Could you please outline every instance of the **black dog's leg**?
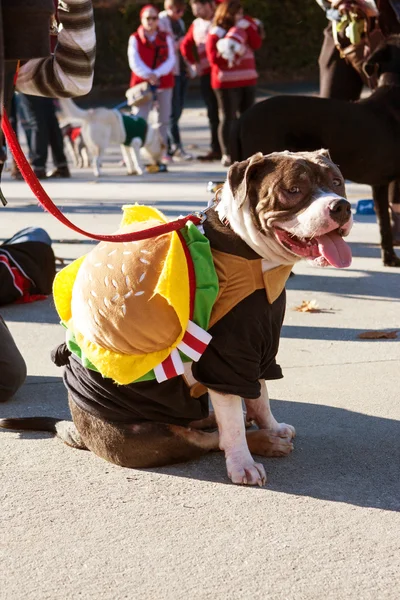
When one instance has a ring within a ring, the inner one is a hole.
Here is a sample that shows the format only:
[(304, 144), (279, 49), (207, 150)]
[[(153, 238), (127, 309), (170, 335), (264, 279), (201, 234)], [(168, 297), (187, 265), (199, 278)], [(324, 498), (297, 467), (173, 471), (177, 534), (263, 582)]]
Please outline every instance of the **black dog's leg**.
[(393, 242), (394, 246), (399, 245), (400, 247), (400, 181), (397, 180), (390, 183), (389, 188), (389, 203), (391, 214), (392, 232), (393, 238)]
[(381, 238), (381, 244), (383, 264), (386, 266), (400, 266), (400, 260), (396, 255), (393, 248), (393, 241), (389, 210), (389, 185), (381, 185), (379, 186), (373, 186), (373, 197)]

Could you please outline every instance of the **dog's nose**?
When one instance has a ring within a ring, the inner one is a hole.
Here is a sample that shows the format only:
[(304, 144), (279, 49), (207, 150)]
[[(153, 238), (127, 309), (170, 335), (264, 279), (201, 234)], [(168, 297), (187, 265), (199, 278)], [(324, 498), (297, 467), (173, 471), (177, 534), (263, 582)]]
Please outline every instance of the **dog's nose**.
[(331, 218), (340, 225), (345, 224), (349, 219), (351, 215), (351, 205), (346, 199), (340, 198), (342, 199), (332, 201), (329, 205), (329, 210)]

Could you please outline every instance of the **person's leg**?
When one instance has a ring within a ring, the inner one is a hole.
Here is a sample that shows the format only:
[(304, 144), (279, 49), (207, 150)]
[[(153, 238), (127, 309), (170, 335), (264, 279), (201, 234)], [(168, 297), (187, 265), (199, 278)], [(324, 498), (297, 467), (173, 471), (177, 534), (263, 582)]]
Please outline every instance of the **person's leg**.
[(166, 147), (168, 146), (168, 129), (169, 119), (171, 112), (171, 108), (173, 89), (165, 89), (161, 91), (157, 92), (158, 108), (158, 118), (159, 128), (160, 134), (164, 142)]
[(136, 116), (143, 118), (146, 122), (148, 122), (149, 114), (153, 104), (153, 100), (150, 101), (131, 111)]
[(392, 227), (393, 241), (394, 245), (399, 246), (400, 244), (400, 181), (392, 181), (389, 186), (389, 204), (391, 212), (391, 219)]
[(215, 90), (218, 102), (220, 112), (222, 115), (220, 122), (218, 134), (219, 134), (219, 140), (223, 155), (222, 158), (222, 162), (224, 166), (228, 166), (230, 161), (230, 153), (229, 146), (232, 126), (236, 119), (239, 106), (238, 103), (238, 93), (236, 88), (228, 88), (224, 89), (219, 89)]
[(239, 111), (240, 115), (241, 115), (255, 104), (256, 92), (256, 86), (246, 86), (237, 90), (240, 91), (240, 98)]
[(27, 372), (25, 363), (14, 341), (10, 332), (1, 316), (0, 317), (0, 402), (4, 402), (10, 399), (17, 391), (25, 381)]
[(183, 76), (177, 74), (174, 78), (174, 85), (172, 93), (171, 111), (169, 120), (168, 143), (168, 153), (172, 155), (174, 151), (181, 146), (181, 140), (178, 122), (182, 112), (182, 109), (180, 105), (181, 101), (181, 88), (183, 84)]
[[(17, 106), (16, 95), (14, 92), (11, 102), (11, 108), (9, 118), (10, 123), (18, 139), (18, 129), (17, 110)], [(23, 178), (19, 170), (13, 157), (11, 157), (11, 177), (16, 180), (21, 180)]]
[(46, 178), (46, 167), (49, 139), (48, 123), (46, 111), (46, 102), (47, 98), (25, 94), (21, 94), (20, 97), (26, 114), (28, 119), (28, 126), (31, 131), (31, 163), (34, 170), (39, 178)]
[(217, 98), (211, 86), (211, 78), (209, 72), (208, 74), (202, 75), (200, 79), (200, 88), (202, 97), (207, 109), (207, 115), (208, 117), (211, 135), (211, 152), (203, 157), (198, 157), (201, 158), (213, 160), (221, 158), (221, 149), (218, 137), (219, 118)]
[(70, 177), (70, 175), (64, 150), (63, 138), (57, 117), (53, 100), (49, 98), (47, 104), (47, 114), (49, 134), (49, 141), (52, 153), (55, 170), (48, 176), (53, 177), (58, 177), (65, 178)]
[(185, 102), (186, 93), (188, 85), (188, 77), (184, 74), (180, 74), (180, 84), (179, 91), (177, 99), (178, 105), (176, 108), (176, 118), (177, 116), (176, 124), (179, 140), (177, 143), (177, 151), (176, 156), (183, 160), (192, 160), (193, 156), (185, 151), (183, 145), (180, 133), (179, 125), (179, 121), (181, 117), (184, 108)]
[(358, 100), (361, 94), (363, 85), (361, 78), (354, 68), (341, 58), (333, 40), (331, 25), (324, 30), (324, 40), (319, 58), (320, 80), (320, 96), (326, 98), (332, 98), (353, 101)]

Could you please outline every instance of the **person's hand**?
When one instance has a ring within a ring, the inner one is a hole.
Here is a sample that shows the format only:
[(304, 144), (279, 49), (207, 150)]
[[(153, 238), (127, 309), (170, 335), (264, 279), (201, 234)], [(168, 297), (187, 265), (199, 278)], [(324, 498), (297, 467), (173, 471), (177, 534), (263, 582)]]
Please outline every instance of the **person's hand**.
[(159, 82), (159, 78), (153, 73), (149, 76), (148, 80), (149, 84), (154, 86), (158, 85)]

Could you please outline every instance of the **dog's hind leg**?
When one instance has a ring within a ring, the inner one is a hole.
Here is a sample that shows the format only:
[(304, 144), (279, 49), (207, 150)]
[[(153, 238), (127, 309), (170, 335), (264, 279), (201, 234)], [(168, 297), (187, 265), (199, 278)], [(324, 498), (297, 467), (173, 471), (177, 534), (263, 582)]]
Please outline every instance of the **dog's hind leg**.
[(129, 468), (149, 468), (163, 466), (195, 459), (213, 450), (219, 450), (219, 439), (218, 432), (207, 433), (180, 426), (151, 422), (132, 424), (112, 423), (104, 421), (86, 412), (70, 400), (70, 408), (74, 422), (86, 447), (100, 457), (112, 463)]
[(133, 138), (130, 149), (130, 155), (135, 167), (135, 170), (138, 175), (142, 175), (144, 168), (141, 160), (140, 151), (142, 144), (142, 140), (139, 138)]
[(373, 197), (381, 238), (381, 248), (383, 263), (386, 266), (400, 266), (400, 259), (394, 251), (393, 244), (392, 228), (391, 227), (389, 209), (389, 185), (381, 185), (379, 186), (373, 186)]
[(100, 161), (100, 157), (98, 153), (93, 153), (92, 164), (95, 177), (100, 177), (100, 165), (101, 165)]
[(30, 417), (28, 418), (8, 418), (0, 419), (0, 428), (21, 431), (33, 431), (48, 432), (54, 434), (66, 444), (74, 448), (88, 450), (84, 443), (73, 422), (49, 417)]
[(120, 145), (122, 155), (127, 171), (128, 175), (132, 175), (136, 174), (135, 164), (134, 163), (131, 156), (130, 148), (122, 144)]

